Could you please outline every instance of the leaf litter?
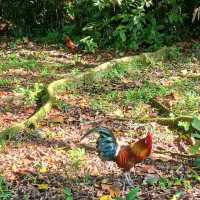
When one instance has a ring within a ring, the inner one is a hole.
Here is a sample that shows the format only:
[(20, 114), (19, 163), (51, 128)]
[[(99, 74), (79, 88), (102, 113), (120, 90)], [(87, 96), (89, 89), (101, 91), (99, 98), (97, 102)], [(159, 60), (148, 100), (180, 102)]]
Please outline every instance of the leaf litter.
[[(95, 145), (80, 147), (77, 142), (87, 129), (97, 125), (107, 126), (116, 130), (116, 135), (124, 137), (126, 141), (134, 140), (142, 136), (142, 132), (151, 125), (147, 124), (139, 126), (133, 122), (116, 120), (112, 120), (112, 116), (108, 116), (106, 112), (91, 109), (87, 101), (82, 97), (71, 97), (65, 93), (60, 95), (59, 98), (69, 105), (65, 112), (55, 107), (46, 119), (41, 122), (38, 129), (34, 131), (23, 132), (19, 134), (3, 147), (1, 144), (0, 161), (0, 169), (1, 173), (6, 179), (12, 191), (13, 195), (12, 199), (23, 199), (27, 193), (30, 199), (54, 199), (59, 200), (66, 199), (66, 188), (70, 189), (74, 200), (83, 199), (84, 200), (97, 199), (113, 199), (118, 196), (124, 197), (129, 192), (131, 188), (127, 186), (123, 189), (123, 175), (120, 169), (118, 169), (114, 163), (111, 167), (109, 163), (101, 161), (94, 149)], [(136, 188), (138, 185), (142, 191), (139, 193), (140, 199), (198, 199), (200, 194), (199, 181), (193, 178), (191, 168), (193, 165), (193, 158), (188, 159), (184, 159), (178, 154), (184, 150), (179, 148), (175, 141), (177, 137), (175, 132), (172, 134), (167, 128), (156, 124), (156, 131), (154, 146), (155, 153), (143, 163), (137, 165), (136, 170), (136, 176), (131, 175)], [(35, 109), (35, 105), (24, 105), (24, 98), (18, 97), (19, 94), (12, 91), (8, 92), (6, 88), (0, 88), (0, 122), (2, 130), (15, 122), (21, 121), (31, 115)], [(49, 50), (38, 47), (36, 48), (22, 49), (15, 51), (20, 56), (29, 57), (31, 56), (43, 62), (43, 58), (46, 57), (44, 62), (51, 63), (52, 67), (56, 63), (68, 64), (74, 55), (58, 50)], [(19, 73), (18, 78), (22, 87), (28, 84), (33, 85), (36, 78), (41, 82), (48, 83), (57, 78), (42, 77), (37, 69), (34, 74), (25, 70), (26, 73)], [(82, 58), (87, 65), (97, 65), (102, 62), (101, 58), (110, 59), (114, 56), (103, 52), (101, 57), (87, 55), (83, 55)], [(164, 104), (171, 109), (181, 97), (175, 93), (163, 98), (159, 97)], [(61, 75), (70, 71), (69, 69), (56, 66), (51, 69)], [(165, 73), (161, 70), (155, 71), (152, 75), (164, 80)], [(86, 148), (81, 158), (73, 155), (76, 155), (77, 148)], [(158, 152), (162, 150), (170, 150), (178, 155), (163, 154)], [(2, 76), (5, 78), (17, 72), (10, 70)], [(123, 116), (123, 111), (116, 109), (114, 115)], [(13, 53), (14, 49), (9, 52), (4, 51), (6, 56)], [(28, 82), (25, 81), (23, 74), (28, 78)], [(124, 134), (127, 130), (129, 134)]]

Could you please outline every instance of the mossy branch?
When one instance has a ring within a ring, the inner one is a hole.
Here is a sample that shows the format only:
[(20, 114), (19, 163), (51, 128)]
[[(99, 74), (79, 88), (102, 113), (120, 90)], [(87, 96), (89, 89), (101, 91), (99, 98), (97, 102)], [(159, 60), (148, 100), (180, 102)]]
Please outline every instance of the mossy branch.
[(171, 127), (176, 127), (174, 128), (178, 127), (178, 123), (181, 121), (187, 122), (191, 122), (193, 119), (193, 117), (192, 116), (188, 116), (182, 115), (184, 116), (172, 117), (173, 118), (167, 117), (165, 117), (161, 118), (163, 117), (151, 118), (144, 118), (139, 120), (141, 123), (154, 122), (158, 123), (162, 125), (170, 126)]

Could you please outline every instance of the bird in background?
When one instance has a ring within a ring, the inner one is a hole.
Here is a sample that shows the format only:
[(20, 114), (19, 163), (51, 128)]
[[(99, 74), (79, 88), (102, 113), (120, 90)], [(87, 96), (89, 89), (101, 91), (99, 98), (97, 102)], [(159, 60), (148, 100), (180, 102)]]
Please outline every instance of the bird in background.
[(96, 144), (97, 151), (101, 159), (105, 161), (111, 161), (116, 162), (119, 168), (122, 168), (124, 172), (125, 178), (127, 182), (130, 186), (133, 186), (133, 182), (130, 176), (130, 170), (133, 169), (134, 171), (134, 176), (135, 174), (135, 166), (136, 164), (141, 162), (147, 158), (151, 153), (152, 149), (153, 138), (153, 134), (150, 132), (147, 133), (146, 137), (141, 139), (136, 142), (129, 144), (124, 144), (117, 140), (111, 130), (107, 128), (103, 127), (98, 127), (90, 130), (80, 139), (82, 140), (87, 136), (90, 134), (95, 132), (99, 134)]
[(77, 51), (79, 48), (77, 44), (75, 44), (69, 36), (66, 36), (65, 39), (65, 44), (68, 49), (73, 52)]

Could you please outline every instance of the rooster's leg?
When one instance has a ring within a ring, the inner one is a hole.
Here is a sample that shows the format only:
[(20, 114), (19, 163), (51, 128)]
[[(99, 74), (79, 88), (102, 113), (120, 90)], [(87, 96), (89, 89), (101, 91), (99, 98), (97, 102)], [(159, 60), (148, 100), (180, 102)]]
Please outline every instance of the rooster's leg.
[(127, 182), (129, 186), (133, 186), (134, 185), (132, 180), (130, 176), (130, 172), (126, 172), (124, 173), (126, 181)]
[(109, 160), (107, 165), (109, 170), (113, 170), (114, 166), (114, 162), (110, 161)]
[(133, 173), (135, 177), (136, 173), (135, 166), (133, 166), (131, 170)]

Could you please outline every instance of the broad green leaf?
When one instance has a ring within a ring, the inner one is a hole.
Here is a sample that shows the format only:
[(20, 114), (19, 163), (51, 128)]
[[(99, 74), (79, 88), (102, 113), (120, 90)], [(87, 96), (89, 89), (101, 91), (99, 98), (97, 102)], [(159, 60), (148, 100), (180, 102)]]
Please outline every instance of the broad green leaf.
[(140, 188), (138, 187), (136, 187), (132, 189), (127, 195), (126, 200), (138, 200), (139, 199), (138, 196), (139, 191), (140, 193)]
[(192, 127), (199, 131), (200, 131), (200, 119), (196, 117), (194, 117), (191, 123)]
[(200, 133), (196, 132), (197, 133), (192, 133), (191, 135), (193, 138), (200, 139)]
[(154, 177), (150, 177), (152, 178), (148, 178), (146, 181), (147, 184), (152, 185), (156, 184), (158, 182), (158, 178)]
[(69, 188), (65, 188), (64, 191), (66, 199), (67, 200), (73, 200), (72, 193), (70, 189)]
[(198, 157), (197, 159), (196, 157), (195, 164), (199, 169), (200, 167), (200, 157)]
[(178, 124), (179, 127), (183, 127), (185, 131), (188, 131), (190, 127), (190, 123), (189, 122), (185, 122), (179, 121)]
[(192, 146), (191, 151), (192, 154), (196, 154), (199, 150), (200, 149), (200, 145), (198, 144), (199, 145)]

